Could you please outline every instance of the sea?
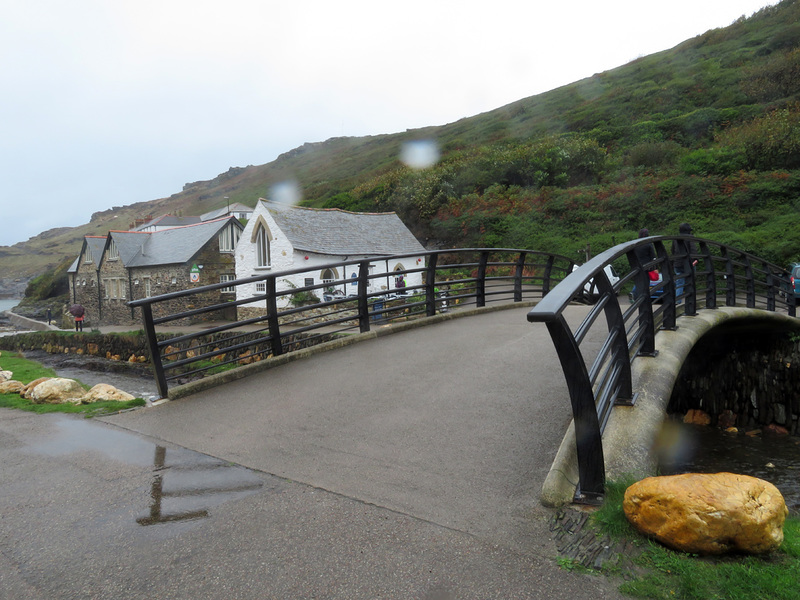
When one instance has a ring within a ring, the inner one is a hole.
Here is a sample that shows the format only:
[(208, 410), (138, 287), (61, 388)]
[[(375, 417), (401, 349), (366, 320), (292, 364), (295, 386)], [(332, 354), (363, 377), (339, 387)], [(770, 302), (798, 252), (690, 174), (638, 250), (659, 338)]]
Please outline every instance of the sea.
[(0, 313), (4, 312), (4, 311), (12, 309), (20, 303), (20, 299), (0, 299)]

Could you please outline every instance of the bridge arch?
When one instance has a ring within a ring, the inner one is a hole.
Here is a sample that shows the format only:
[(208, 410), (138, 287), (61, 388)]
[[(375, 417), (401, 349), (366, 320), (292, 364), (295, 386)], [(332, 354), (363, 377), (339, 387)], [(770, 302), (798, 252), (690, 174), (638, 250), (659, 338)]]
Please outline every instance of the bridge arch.
[[(652, 451), (655, 440), (666, 416), (666, 411), (673, 389), (686, 359), (701, 339), (719, 328), (735, 324), (757, 323), (770, 328), (800, 331), (800, 321), (786, 314), (743, 307), (723, 307), (702, 311), (693, 316), (685, 316), (677, 319), (677, 327), (672, 330), (662, 330), (655, 338), (656, 356), (632, 361), (632, 386), (639, 392), (635, 405), (617, 405), (612, 410), (603, 434), (603, 453), (606, 476), (612, 479), (620, 479), (631, 475), (638, 478), (654, 475), (657, 470), (657, 459)], [(542, 489), (541, 502), (547, 506), (557, 506), (572, 502), (579, 475), (574, 424), (570, 424)]]

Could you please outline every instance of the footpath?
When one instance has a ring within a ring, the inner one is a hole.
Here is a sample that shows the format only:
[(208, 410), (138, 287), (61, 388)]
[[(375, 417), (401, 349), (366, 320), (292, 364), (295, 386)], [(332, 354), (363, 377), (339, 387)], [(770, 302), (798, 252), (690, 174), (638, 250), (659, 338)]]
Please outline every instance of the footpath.
[(281, 598), (475, 600), (531, 598), (586, 599), (620, 598), (617, 580), (573, 573), (558, 566), (559, 531), (552, 531), (556, 513), (539, 505), (538, 494), (571, 416), (566, 388), (546, 328), (526, 323), (527, 308), (514, 308), (438, 323), (311, 356), (252, 377), (157, 406), (90, 421), (0, 410), (0, 478), (5, 484), (0, 506), (0, 598)]

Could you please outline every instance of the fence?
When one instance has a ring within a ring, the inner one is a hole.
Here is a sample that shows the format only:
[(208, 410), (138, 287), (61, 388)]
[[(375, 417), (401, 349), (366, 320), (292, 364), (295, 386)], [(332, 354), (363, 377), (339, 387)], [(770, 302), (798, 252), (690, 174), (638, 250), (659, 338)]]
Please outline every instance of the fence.
[[(133, 301), (128, 305), (140, 308), (158, 390), (162, 397), (167, 397), (170, 383), (202, 376), (246, 363), (280, 355), (305, 346), (329, 340), (342, 334), (370, 331), (372, 326), (434, 315), (467, 306), (483, 307), (492, 302), (518, 302), (541, 299), (573, 270), (574, 263), (569, 258), (551, 253), (514, 249), (454, 249), (341, 262), (273, 273), (185, 290)], [(413, 268), (402, 271), (374, 273), (370, 267), (377, 261), (422, 257)], [(354, 274), (350, 278), (323, 281), (302, 287), (291, 287), (283, 281), (290, 275), (308, 275), (307, 281), (318, 281), (325, 271)], [(236, 294), (230, 302), (202, 305), (203, 293), (224, 288)], [(240, 292), (255, 283), (260, 292), (249, 296)], [(395, 284), (408, 278), (423, 283), (399, 287)], [(164, 310), (179, 304), (187, 309), (162, 315)], [(192, 331), (199, 322), (202, 326), (201, 331)]]
[[(655, 335), (658, 329), (675, 329), (677, 316), (693, 316), (700, 310), (726, 306), (744, 306), (772, 311), (783, 309), (795, 317), (795, 301), (788, 274), (785, 270), (750, 254), (722, 244), (700, 238), (655, 236), (621, 244), (604, 252), (574, 271), (528, 313), (528, 321), (546, 323), (558, 354), (571, 399), (577, 444), (579, 483), (575, 498), (576, 502), (599, 503), (604, 495), (605, 478), (602, 433), (614, 405), (634, 403), (636, 398), (632, 387), (631, 366), (635, 357), (655, 355)], [(563, 310), (577, 297), (596, 303), (581, 324), (573, 330), (563, 317)], [(586, 349), (581, 346), (592, 327), (603, 327), (606, 333), (599, 348)], [(634, 285), (629, 304), (620, 302), (619, 293)]]

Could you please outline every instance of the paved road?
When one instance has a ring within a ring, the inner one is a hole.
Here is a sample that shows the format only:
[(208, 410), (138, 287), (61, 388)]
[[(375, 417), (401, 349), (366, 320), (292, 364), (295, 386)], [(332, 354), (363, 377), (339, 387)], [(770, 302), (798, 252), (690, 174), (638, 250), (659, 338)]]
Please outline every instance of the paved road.
[(570, 417), (565, 385), (545, 327), (526, 323), (526, 309), (515, 308), (436, 324), (317, 355), (233, 384), (159, 406), (92, 421), (60, 416), (38, 416), (7, 410), (0, 411), (0, 482), (0, 598), (264, 598), (407, 599), (619, 598), (614, 580), (573, 574), (558, 567), (549, 529), (552, 513), (538, 504), (539, 491)]

